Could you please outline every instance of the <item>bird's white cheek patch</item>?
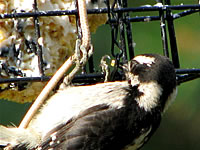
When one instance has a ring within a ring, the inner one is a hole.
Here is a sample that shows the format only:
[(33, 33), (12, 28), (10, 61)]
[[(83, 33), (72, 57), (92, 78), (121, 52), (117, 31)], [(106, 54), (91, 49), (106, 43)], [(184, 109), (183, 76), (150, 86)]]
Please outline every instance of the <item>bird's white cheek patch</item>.
[(139, 106), (140, 107), (144, 109), (146, 111), (151, 111), (151, 109), (156, 107), (158, 103), (158, 101), (160, 97), (163, 90), (160, 85), (156, 82), (154, 81), (150, 81), (152, 82), (144, 83), (140, 83), (140, 86), (138, 88), (139, 92), (144, 93), (140, 96), (136, 97), (136, 100)]
[(139, 77), (138, 75), (134, 75), (131, 73), (129, 73), (128, 76), (129, 80), (130, 78), (131, 83), (129, 83), (133, 86), (139, 85), (140, 84)]
[(155, 58), (153, 57), (141, 56), (137, 56), (133, 59), (135, 60), (141, 64), (145, 64), (149, 67), (151, 67), (152, 64), (155, 63)]

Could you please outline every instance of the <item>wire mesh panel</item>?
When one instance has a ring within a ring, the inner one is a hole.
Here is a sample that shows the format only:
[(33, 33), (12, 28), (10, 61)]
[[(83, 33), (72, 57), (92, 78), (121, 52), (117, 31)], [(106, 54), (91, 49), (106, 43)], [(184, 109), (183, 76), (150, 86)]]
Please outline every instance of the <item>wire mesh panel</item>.
[[(0, 44), (0, 52), (1, 60), (0, 73), (1, 77), (0, 81), (1, 85), (1, 91), (0, 98), (15, 99), (15, 101), (19, 101), (25, 97), (27, 101), (32, 101), (42, 89), (44, 85), (43, 81), (48, 81), (54, 72), (56, 71), (66, 58), (70, 56), (73, 52), (76, 39), (78, 35), (77, 30), (77, 11), (75, 1), (64, 2), (60, 3), (48, 2), (32, 0), (27, 3), (24, 1), (20, 3), (15, 2), (11, 8), (12, 3), (8, 1), (1, 4), (0, 24), (1, 26), (0, 31), (1, 35)], [(119, 64), (123, 64), (135, 56), (134, 43), (134, 34), (132, 34), (132, 25), (136, 22), (151, 22), (156, 21), (160, 22), (160, 28), (163, 51), (163, 55), (170, 57), (172, 60), (176, 69), (178, 84), (200, 77), (200, 68), (192, 69), (180, 69), (180, 63), (175, 33), (174, 20), (181, 18), (200, 11), (200, 5), (171, 5), (170, 0), (160, 1), (155, 5), (146, 5), (138, 7), (130, 7), (127, 0), (120, 0), (110, 1), (108, 0), (104, 2), (95, 3), (88, 1), (88, 10), (90, 26), (91, 31), (94, 31), (100, 25), (106, 23), (106, 25), (110, 27), (110, 32), (112, 39), (110, 45), (110, 51), (116, 63), (113, 73), (112, 80), (119, 79), (122, 74), (119, 68)], [(73, 81), (75, 83), (93, 83), (103, 81), (104, 76), (100, 70), (94, 73), (94, 68), (93, 59), (91, 58), (88, 63), (89, 69), (89, 73), (84, 70), (84, 74), (77, 75)], [(141, 15), (135, 16), (131, 14), (136, 13), (145, 12), (146, 14), (150, 13), (150, 15)], [(151, 12), (156, 12), (158, 15), (151, 15)]]

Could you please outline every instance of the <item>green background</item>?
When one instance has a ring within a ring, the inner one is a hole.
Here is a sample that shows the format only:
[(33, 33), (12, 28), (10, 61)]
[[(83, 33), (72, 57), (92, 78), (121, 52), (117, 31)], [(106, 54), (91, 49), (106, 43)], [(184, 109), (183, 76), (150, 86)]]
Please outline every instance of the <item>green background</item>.
[[(200, 100), (199, 96), (200, 90), (200, 79), (195, 80), (181, 84), (178, 89), (178, 94), (176, 100), (168, 110), (163, 117), (160, 127), (150, 140), (142, 149), (143, 150), (200, 150)], [(200, 68), (200, 17), (199, 12), (191, 15), (175, 20), (175, 28), (178, 46), (180, 63), (182, 68)], [(160, 24), (158, 20), (153, 22), (137, 23), (132, 23), (133, 35), (134, 42), (136, 43), (135, 50), (136, 54), (147, 53), (162, 53), (162, 46), (160, 28)], [(0, 100), (0, 124), (9, 125), (13, 124), (18, 125), (28, 108), (30, 104), (19, 104), (3, 100)], [(98, 69), (99, 63), (101, 56), (106, 54), (110, 54), (110, 43), (111, 41), (110, 28), (107, 24), (99, 28), (92, 36), (93, 43), (95, 48), (95, 53), (94, 55), (96, 68)], [(155, 2), (152, 0), (140, 0), (136, 1), (132, 0), (129, 0), (129, 6), (135, 7), (142, 5), (149, 4), (153, 5)], [(198, 0), (177, 0), (171, 4), (196, 4)], [(152, 15), (158, 13), (151, 12), (153, 13), (146, 12), (144, 13), (131, 13), (131, 16)]]

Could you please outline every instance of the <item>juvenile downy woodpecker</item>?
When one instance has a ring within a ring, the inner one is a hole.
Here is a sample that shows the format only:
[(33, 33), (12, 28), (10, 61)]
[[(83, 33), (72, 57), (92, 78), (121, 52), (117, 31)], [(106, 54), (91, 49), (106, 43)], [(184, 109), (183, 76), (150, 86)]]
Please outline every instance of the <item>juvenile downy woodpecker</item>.
[(0, 145), (4, 146), (9, 145), (14, 149), (48, 150), (46, 149), (61, 150), (119, 150), (128, 148), (131, 146), (132, 150), (136, 150), (142, 147), (149, 139), (159, 126), (163, 112), (164, 112), (170, 103), (176, 96), (176, 74), (172, 62), (166, 57), (156, 54), (143, 54), (135, 57), (124, 66), (126, 77), (126, 81), (120, 81), (101, 83), (93, 85), (81, 86), (70, 86), (59, 91), (47, 100), (32, 120), (26, 129), (22, 129), (14, 127), (8, 127), (0, 126)]

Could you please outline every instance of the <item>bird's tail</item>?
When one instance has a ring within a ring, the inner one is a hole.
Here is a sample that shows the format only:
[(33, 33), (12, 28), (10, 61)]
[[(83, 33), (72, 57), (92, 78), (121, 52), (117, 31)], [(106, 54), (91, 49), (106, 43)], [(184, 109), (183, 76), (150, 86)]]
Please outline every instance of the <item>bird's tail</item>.
[(37, 136), (31, 132), (30, 131), (29, 129), (24, 129), (13, 127), (5, 127), (0, 125), (0, 146), (5, 147), (3, 146), (11, 145), (9, 146), (15, 147), (26, 146), (28, 148), (32, 148), (36, 146), (38, 144), (39, 140), (38, 136)]

